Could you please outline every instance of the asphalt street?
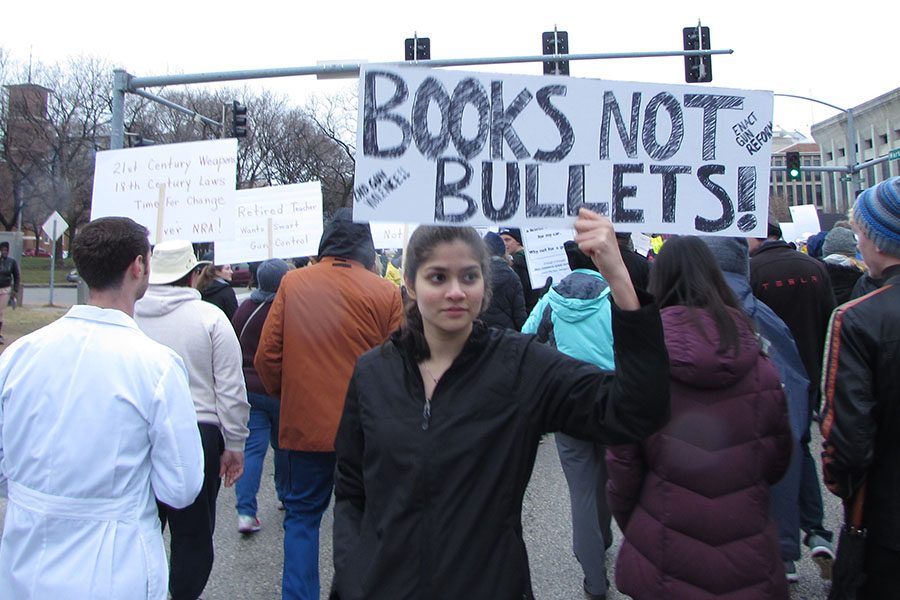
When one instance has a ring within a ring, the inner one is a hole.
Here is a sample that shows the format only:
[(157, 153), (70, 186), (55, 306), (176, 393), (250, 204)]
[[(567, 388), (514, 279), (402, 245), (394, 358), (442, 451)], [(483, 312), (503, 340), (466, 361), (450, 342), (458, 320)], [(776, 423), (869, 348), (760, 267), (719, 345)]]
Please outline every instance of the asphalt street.
[[(217, 529), (215, 535), (216, 558), (213, 571), (203, 597), (208, 600), (278, 599), (280, 595), (283, 532), (281, 526), (282, 512), (278, 510), (272, 477), (273, 471), (270, 451), (267, 458), (258, 500), (262, 531), (249, 536), (238, 534), (233, 488), (223, 488), (218, 499)], [(523, 527), (528, 549), (535, 595), (539, 600), (579, 600), (583, 598), (581, 569), (572, 552), (568, 491), (551, 435), (540, 446), (533, 474), (525, 496), (523, 511)], [(817, 600), (827, 597), (827, 584), (820, 579), (817, 569), (805, 553), (798, 565), (800, 582), (791, 586), (792, 600)], [(320, 570), (324, 599), (332, 576), (331, 554), (332, 506), (324, 516), (321, 529)], [(839, 501), (826, 491), (823, 496), (826, 506), (826, 527), (835, 530), (839, 527), (841, 515)], [(25, 305), (46, 305), (48, 298), (48, 288), (25, 288)], [(54, 289), (54, 305), (69, 306), (75, 302), (75, 287), (63, 287)], [(614, 526), (614, 544), (607, 555), (609, 579), (614, 582), (615, 557), (621, 542), (621, 534)], [(818, 457), (822, 437), (814, 430), (812, 443), (813, 455)], [(3, 523), (6, 501), (0, 498), (0, 531)], [(611, 588), (609, 599), (628, 598)], [(238, 290), (240, 297), (246, 295), (245, 290)]]
[[(238, 534), (234, 507), (235, 501), (233, 488), (223, 488), (219, 497), (215, 539), (216, 557), (213, 571), (203, 597), (207, 600), (279, 599), (282, 562), (282, 512), (277, 509), (270, 452), (267, 459), (258, 500), (262, 530), (250, 536)], [(569, 512), (568, 490), (559, 463), (553, 438), (549, 436), (540, 447), (523, 508), (523, 526), (528, 548), (535, 594), (539, 600), (583, 600), (581, 570), (571, 550), (571, 528)], [(827, 585), (819, 577), (817, 569), (807, 555), (798, 564), (800, 582), (791, 586), (793, 600), (817, 600), (827, 597)], [(329, 506), (321, 527), (320, 570), (324, 599), (332, 576), (331, 555), (332, 512)], [(834, 497), (826, 492), (826, 525), (834, 530), (838, 527), (840, 516), (839, 505)], [(614, 580), (615, 558), (622, 535), (615, 529), (614, 545), (608, 554), (609, 579)], [(611, 590), (609, 600), (628, 597)], [(816, 433), (813, 440), (813, 448), (820, 447), (821, 439)], [(0, 515), (5, 512), (5, 500), (0, 499)]]

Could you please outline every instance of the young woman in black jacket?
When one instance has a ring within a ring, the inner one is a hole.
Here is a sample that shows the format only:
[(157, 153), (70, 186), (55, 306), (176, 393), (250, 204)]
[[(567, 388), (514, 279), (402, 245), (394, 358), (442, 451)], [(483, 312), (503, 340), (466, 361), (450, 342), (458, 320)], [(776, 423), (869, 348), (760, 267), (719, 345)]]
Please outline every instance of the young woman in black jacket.
[(611, 287), (617, 356), (615, 375), (568, 357), (524, 334), (486, 327), (476, 319), (489, 302), (490, 259), (483, 242), (473, 228), (420, 226), (409, 241), (404, 276), (409, 295), (406, 325), (385, 344), (361, 356), (351, 379), (336, 444), (334, 543), (335, 577), (332, 597), (341, 599), (466, 598), (504, 599), (533, 597), (521, 523), (522, 501), (542, 434), (553, 430), (609, 444), (639, 440), (664, 425), (669, 416), (668, 363), (658, 309), (649, 296), (636, 294), (621, 258), (610, 221), (583, 209), (576, 224), (576, 242), (591, 256)]
[(236, 295), (231, 286), (231, 282), (233, 270), (231, 264), (221, 265), (210, 265), (204, 267), (196, 283), (196, 288), (200, 291), (202, 299), (221, 308), (230, 321), (238, 307)]

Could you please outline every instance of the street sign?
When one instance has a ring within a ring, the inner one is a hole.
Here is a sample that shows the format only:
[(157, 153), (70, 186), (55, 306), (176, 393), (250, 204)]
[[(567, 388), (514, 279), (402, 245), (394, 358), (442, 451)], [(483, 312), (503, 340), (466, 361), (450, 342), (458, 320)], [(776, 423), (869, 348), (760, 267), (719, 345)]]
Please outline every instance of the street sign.
[(68, 224), (58, 212), (54, 211), (48, 218), (42, 226), (42, 228), (46, 235), (53, 241), (57, 240), (68, 228)]
[(893, 149), (889, 154), (889, 159), (892, 160), (900, 159), (900, 148), (896, 149)]

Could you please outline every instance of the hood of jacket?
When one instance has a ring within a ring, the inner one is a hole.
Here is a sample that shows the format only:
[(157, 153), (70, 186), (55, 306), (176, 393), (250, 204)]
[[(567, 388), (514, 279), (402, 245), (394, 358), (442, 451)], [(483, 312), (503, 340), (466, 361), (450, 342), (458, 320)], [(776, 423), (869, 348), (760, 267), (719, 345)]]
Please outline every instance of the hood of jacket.
[(375, 259), (375, 250), (370, 228), (368, 224), (358, 223), (353, 222), (350, 209), (341, 208), (335, 214), (333, 219), (324, 229), (320, 242), (318, 252), (318, 258), (330, 257), (343, 258), (359, 262), (369, 269), (373, 267)]
[(577, 269), (564, 278), (548, 292), (548, 300), (555, 316), (570, 323), (579, 322), (598, 312), (607, 302), (609, 291), (608, 284), (598, 272), (586, 269)]
[(712, 316), (704, 310), (681, 306), (671, 306), (661, 311), (665, 334), (665, 339), (670, 358), (670, 370), (672, 378), (693, 387), (703, 389), (729, 388), (746, 375), (755, 366), (760, 350), (759, 342), (754, 332), (737, 310), (731, 309), (738, 328), (738, 353), (731, 350), (721, 353), (717, 352), (720, 339)]
[(204, 290), (200, 291), (201, 297), (203, 300), (210, 298), (224, 289), (230, 288), (230, 285), (226, 282), (222, 280), (213, 280)]
[(186, 302), (202, 299), (200, 292), (193, 288), (167, 285), (150, 285), (145, 294), (135, 305), (135, 315), (143, 317), (158, 317), (170, 313)]

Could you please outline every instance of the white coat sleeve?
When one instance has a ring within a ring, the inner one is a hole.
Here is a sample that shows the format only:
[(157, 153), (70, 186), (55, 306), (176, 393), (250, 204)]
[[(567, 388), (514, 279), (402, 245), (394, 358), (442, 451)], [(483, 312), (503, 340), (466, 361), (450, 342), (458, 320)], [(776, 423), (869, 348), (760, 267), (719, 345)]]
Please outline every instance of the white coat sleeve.
[(193, 503), (201, 489), (204, 476), (204, 458), (194, 405), (189, 388), (187, 373), (181, 359), (173, 358), (170, 366), (166, 369), (157, 386), (148, 411), (151, 452), (151, 485), (157, 499), (174, 508), (183, 508)]
[(222, 313), (221, 318), (216, 321), (212, 336), (213, 370), (215, 401), (216, 410), (225, 443), (225, 450), (243, 452), (245, 441), (249, 434), (248, 424), (250, 408), (243, 373), (241, 348), (235, 332), (230, 322)]

